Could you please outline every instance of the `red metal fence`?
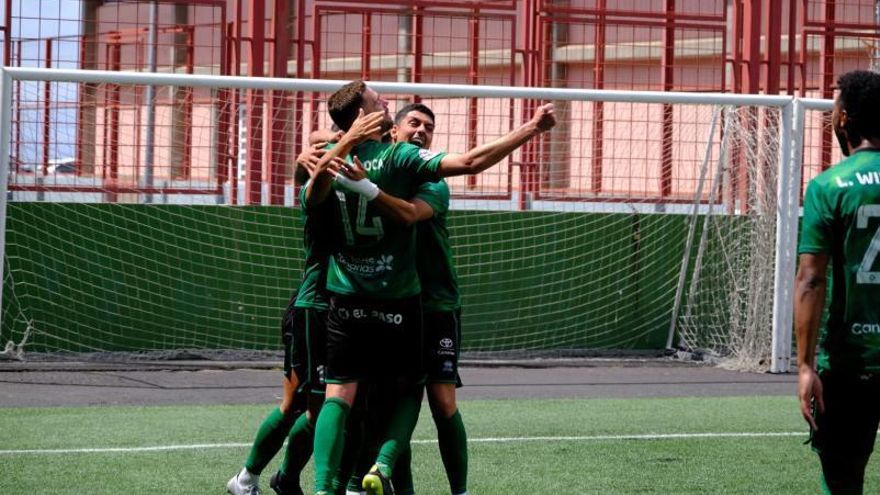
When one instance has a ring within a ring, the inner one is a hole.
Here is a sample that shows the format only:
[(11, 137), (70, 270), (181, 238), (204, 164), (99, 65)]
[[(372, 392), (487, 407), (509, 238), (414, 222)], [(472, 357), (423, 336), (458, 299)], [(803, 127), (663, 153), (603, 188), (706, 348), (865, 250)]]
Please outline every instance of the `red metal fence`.
[[(867, 68), (880, 57), (880, 38), (874, 0), (426, 0), (385, 2), (317, 0), (158, 0), (153, 24), (150, 0), (4, 0), (4, 61), (7, 65), (148, 71), (200, 73), (260, 76), (615, 89), (786, 93), (831, 98), (838, 74), (853, 68)], [(308, 132), (327, 123), (318, 95), (223, 91), (210, 94), (187, 90), (156, 94), (154, 110), (168, 117), (156, 169), (175, 185), (158, 187), (124, 182), (119, 167), (138, 169), (146, 159), (144, 87), (129, 91), (111, 86), (81, 85), (65, 100), (47, 84), (38, 98), (18, 84), (14, 147), (39, 150), (17, 155), (16, 167), (46, 176), (51, 161), (59, 159), (58, 116), (75, 111), (75, 136), (67, 138), (75, 152), (76, 175), (85, 178), (101, 177), (103, 190), (215, 194), (224, 187), (246, 190), (245, 202), (282, 204), (293, 158), (302, 148)], [(540, 198), (646, 195), (658, 201), (673, 201), (682, 193), (671, 144), (683, 120), (670, 105), (661, 109), (655, 139), (660, 143), (651, 191), (631, 191), (607, 158), (611, 108), (599, 102), (585, 107), (558, 102), (558, 111), (564, 117), (551, 142), (530, 144), (498, 171), (457, 184), (456, 193), (478, 197), (511, 197), (516, 190)], [(467, 100), (463, 102), (430, 101), (450, 120), (435, 144), (449, 150), (471, 147), (527, 119), (537, 102)], [(832, 163), (832, 141), (827, 122), (819, 132), (817, 171)], [(51, 181), (29, 181), (26, 172), (10, 186), (22, 190), (52, 190)], [(212, 115), (210, 143), (195, 139), (205, 115)]]

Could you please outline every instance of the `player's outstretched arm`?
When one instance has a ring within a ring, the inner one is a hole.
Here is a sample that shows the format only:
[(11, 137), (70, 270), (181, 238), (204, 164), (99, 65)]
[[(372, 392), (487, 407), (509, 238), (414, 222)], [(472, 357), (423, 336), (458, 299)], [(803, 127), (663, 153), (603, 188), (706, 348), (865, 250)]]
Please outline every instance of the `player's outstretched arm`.
[(502, 160), (515, 150), (534, 137), (553, 128), (556, 123), (553, 103), (548, 103), (538, 108), (530, 121), (508, 134), (496, 140), (477, 147), (463, 154), (449, 154), (442, 158), (438, 168), (438, 174), (443, 177), (478, 174), (496, 164)]
[(432, 207), (420, 199), (405, 200), (386, 193), (367, 178), (366, 171), (356, 155), (353, 163), (346, 163), (341, 160), (336, 160), (336, 181), (345, 188), (366, 197), (370, 201), (383, 213), (394, 221), (408, 226), (433, 217), (434, 211)]
[(381, 132), (384, 113), (379, 111), (364, 115), (361, 109), (358, 117), (354, 122), (349, 130), (341, 137), (336, 146), (326, 152), (315, 166), (313, 178), (307, 185), (305, 191), (305, 201), (307, 207), (324, 201), (329, 194), (333, 176), (330, 169), (335, 158), (347, 156), (355, 146), (367, 140), (378, 136)]
[(825, 301), (828, 254), (810, 254), (806, 253), (800, 255), (795, 285), (794, 319), (797, 342), (797, 360), (799, 377), (798, 390), (801, 412), (804, 418), (813, 429), (817, 428), (812, 412), (812, 401), (815, 400), (819, 411), (824, 411), (822, 384), (815, 368), (815, 355), (819, 328)]

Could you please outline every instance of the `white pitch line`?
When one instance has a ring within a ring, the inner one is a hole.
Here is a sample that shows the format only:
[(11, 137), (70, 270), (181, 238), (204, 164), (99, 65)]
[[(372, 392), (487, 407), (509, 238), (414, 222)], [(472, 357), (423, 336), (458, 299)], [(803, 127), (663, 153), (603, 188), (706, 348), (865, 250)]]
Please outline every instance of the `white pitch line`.
[[(520, 437), (504, 438), (484, 438), (468, 439), (469, 442), (480, 443), (494, 443), (540, 441), (593, 441), (616, 440), (655, 440), (709, 438), (749, 438), (772, 437), (807, 436), (809, 432), (743, 432), (721, 433), (714, 432), (702, 433), (643, 434), (617, 435), (573, 436)], [(436, 443), (436, 439), (422, 443)]]
[[(566, 436), (505, 437), (468, 438), (468, 443), (503, 443), (549, 441), (606, 441), (629, 440), (658, 440), (681, 439), (726, 438), (764, 438), (777, 437), (808, 436), (807, 431), (800, 432), (738, 432), (724, 433), (718, 432), (696, 433), (642, 434), (620, 435)], [(211, 444), (168, 445), (137, 447), (90, 448), (66, 449), (38, 449), (0, 450), (0, 455), (47, 454), (106, 453), (127, 453), (228, 448), (239, 448), (250, 447), (252, 443), (215, 443)], [(412, 444), (437, 444), (437, 439), (425, 439), (423, 440), (413, 440)]]
[(147, 452), (181, 450), (192, 450), (207, 449), (248, 447), (253, 444), (237, 443), (218, 443), (214, 444), (199, 444), (132, 447), (94, 448), (62, 449), (34, 449), (12, 450), (0, 450), (0, 455), (31, 454), (60, 454), (83, 453), (124, 453)]

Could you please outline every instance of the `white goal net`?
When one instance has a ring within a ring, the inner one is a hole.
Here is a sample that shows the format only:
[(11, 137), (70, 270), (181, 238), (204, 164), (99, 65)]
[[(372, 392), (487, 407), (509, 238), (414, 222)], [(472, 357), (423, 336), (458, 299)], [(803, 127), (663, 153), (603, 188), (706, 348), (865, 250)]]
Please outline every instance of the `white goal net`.
[[(774, 302), (780, 289), (778, 236), (790, 236), (791, 222), (780, 221), (780, 212), (791, 214), (788, 186), (780, 198), (780, 171), (790, 170), (791, 98), (677, 93), (651, 93), (373, 83), (395, 108), (417, 99), (432, 108), (437, 118), (433, 149), (458, 153), (501, 136), (525, 121), (540, 102), (554, 101), (559, 120), (558, 127), (478, 177), (449, 179), (452, 196), (449, 227), (463, 300), (463, 348), (472, 357), (566, 357), (614, 353), (663, 354), (669, 347), (736, 360), (748, 367), (770, 367), (774, 326), (791, 324), (774, 320)], [(302, 232), (293, 179), (294, 160), (311, 131), (329, 126), (324, 100), (341, 82), (12, 69), (4, 72), (5, 108), (0, 125), (7, 151), (2, 303), (1, 354), (15, 359), (195, 357), (265, 356), (280, 350), (280, 317), (300, 278)]]

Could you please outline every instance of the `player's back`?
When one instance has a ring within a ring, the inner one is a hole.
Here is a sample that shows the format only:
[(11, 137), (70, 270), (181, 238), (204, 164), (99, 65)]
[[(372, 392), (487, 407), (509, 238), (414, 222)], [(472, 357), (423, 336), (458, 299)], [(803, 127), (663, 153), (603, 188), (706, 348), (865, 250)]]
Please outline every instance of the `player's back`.
[[(358, 294), (380, 299), (393, 299), (409, 297), (419, 294), (420, 286), (415, 267), (415, 233), (412, 227), (385, 220), (377, 207), (363, 197), (334, 185), (335, 194), (339, 202), (341, 214), (333, 226), (341, 232), (341, 239), (330, 261), (327, 286), (332, 292), (351, 295)], [(366, 170), (368, 178), (386, 193), (399, 197), (412, 197), (421, 183), (438, 179), (436, 173), (437, 165), (443, 155), (427, 152), (407, 143), (392, 144), (370, 141), (355, 147), (351, 153), (352, 157), (357, 156)]]
[(880, 267), (877, 262), (877, 256), (880, 251), (880, 151), (862, 149), (811, 181), (805, 198), (804, 227), (800, 251), (830, 254), (832, 270), (832, 295), (828, 322), (822, 340), (823, 351), (818, 358), (820, 368), (880, 371)]

